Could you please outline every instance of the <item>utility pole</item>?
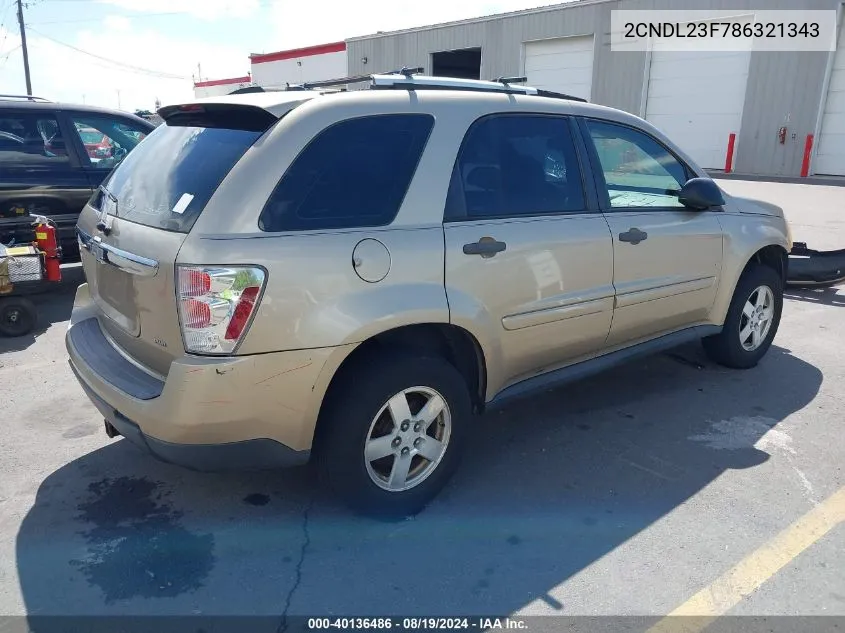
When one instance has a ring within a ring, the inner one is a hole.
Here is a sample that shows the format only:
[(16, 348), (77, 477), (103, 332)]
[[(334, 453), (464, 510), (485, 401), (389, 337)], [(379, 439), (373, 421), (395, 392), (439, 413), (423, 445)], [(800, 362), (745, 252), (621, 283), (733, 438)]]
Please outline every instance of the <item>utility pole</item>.
[(119, 109), (121, 109), (121, 102), (120, 95), (121, 91), (120, 89), (116, 89), (117, 94), (118, 108)]
[(25, 25), (23, 11), (23, 4), (22, 0), (17, 0), (18, 18), (20, 30), (25, 76), (27, 95), (32, 96), (31, 82), (26, 37)]
[(201, 67), (200, 63), (198, 61), (197, 68), (198, 72), (198, 76), (197, 83), (202, 82)]

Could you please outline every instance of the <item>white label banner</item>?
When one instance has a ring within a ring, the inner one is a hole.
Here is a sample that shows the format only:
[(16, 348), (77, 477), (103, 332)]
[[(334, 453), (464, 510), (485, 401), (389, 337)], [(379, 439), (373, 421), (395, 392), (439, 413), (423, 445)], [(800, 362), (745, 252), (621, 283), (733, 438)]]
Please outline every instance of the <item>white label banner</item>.
[(836, 10), (720, 10), (611, 10), (611, 50), (617, 52), (650, 50), (656, 46), (665, 51), (693, 52), (738, 51), (832, 51), (836, 50), (837, 22)]

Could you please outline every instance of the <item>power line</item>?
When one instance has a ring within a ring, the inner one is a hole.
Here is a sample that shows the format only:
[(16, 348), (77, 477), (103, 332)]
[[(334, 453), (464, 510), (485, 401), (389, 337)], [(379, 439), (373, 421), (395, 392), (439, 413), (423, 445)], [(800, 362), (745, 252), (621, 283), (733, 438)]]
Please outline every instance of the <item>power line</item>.
[[(30, 0), (39, 3), (45, 2), (62, 3), (94, 4), (92, 3), (103, 4), (100, 0)], [(258, 5), (262, 7), (270, 7), (279, 3), (279, 0), (258, 0)], [(140, 10), (127, 7), (122, 7), (128, 10), (138, 11)], [(116, 6), (121, 6), (121, 5), (114, 3), (107, 3)], [(179, 13), (189, 13), (189, 11), (183, 11)]]
[(0, 57), (0, 68), (4, 68), (3, 67), (10, 57), (12, 53), (21, 48), (21, 45), (19, 44), (8, 51), (2, 54), (2, 57)]
[[(96, 18), (90, 18), (66, 20), (39, 22), (30, 23), (30, 26), (35, 25), (39, 26), (46, 25), (67, 24), (74, 23), (95, 22), (99, 22), (103, 20), (103, 16)], [(178, 15), (188, 15), (183, 12), (177, 12), (146, 13), (128, 16), (120, 16), (132, 20), (143, 18)]]
[(95, 58), (113, 65), (139, 73), (154, 76), (161, 78), (179, 80), (189, 80), (190, 77), (154, 70), (117, 61), (84, 50), (77, 47), (55, 39), (34, 28), (27, 27), (28, 30), (54, 43), (70, 49), (82, 54)]
[(3, 11), (3, 17), (0, 21), (0, 29), (4, 29), (4, 33), (2, 41), (0, 41), (0, 51), (5, 44), (9, 32), (7, 28), (5, 28), (6, 24), (6, 20), (8, 17), (9, 11), (15, 3), (15, 0), (10, 0)]
[(9, 11), (15, 3), (15, 0), (9, 0), (5, 7), (2, 11), (3, 11), (3, 17), (0, 21), (0, 27), (1, 29), (5, 24)]

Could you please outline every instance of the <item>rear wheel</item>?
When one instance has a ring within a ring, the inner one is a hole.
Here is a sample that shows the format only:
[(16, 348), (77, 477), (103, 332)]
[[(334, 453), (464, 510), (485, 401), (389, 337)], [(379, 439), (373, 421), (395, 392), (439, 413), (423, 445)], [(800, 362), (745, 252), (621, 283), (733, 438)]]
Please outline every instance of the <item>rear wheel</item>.
[(4, 299), (0, 298), (0, 334), (11, 337), (16, 337), (28, 334), (35, 326), (37, 319), (37, 312), (33, 303), (26, 299), (18, 297), (12, 297)]
[(355, 509), (366, 514), (388, 518), (399, 518), (415, 514), (424, 508), (441, 490), (458, 466), (472, 415), (470, 397), (463, 377), (450, 363), (438, 357), (417, 357), (409, 355), (379, 359), (375, 362), (357, 364), (353, 371), (347, 371), (331, 394), (320, 423), (321, 432), (317, 448), (317, 463), (321, 473), (338, 495)]
[(769, 349), (779, 326), (783, 302), (783, 283), (777, 272), (768, 266), (753, 264), (743, 274), (735, 290), (722, 332), (717, 335), (703, 339), (704, 348), (709, 357), (716, 362), (728, 367), (742, 369), (754, 367)]

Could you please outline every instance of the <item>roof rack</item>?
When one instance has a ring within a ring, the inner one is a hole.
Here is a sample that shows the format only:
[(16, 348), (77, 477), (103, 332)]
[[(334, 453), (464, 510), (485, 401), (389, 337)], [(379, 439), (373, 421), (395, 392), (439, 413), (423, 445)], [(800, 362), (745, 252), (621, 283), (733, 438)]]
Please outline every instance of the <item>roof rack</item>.
[(252, 87), (239, 89), (229, 94), (237, 94), (249, 92), (298, 91), (317, 90), (327, 88), (338, 88), (361, 83), (370, 83), (370, 89), (404, 89), (409, 90), (432, 89), (470, 91), (531, 95), (582, 102), (588, 101), (579, 97), (517, 84), (525, 84), (527, 77), (500, 77), (491, 81), (421, 75), (425, 69), (403, 67), (402, 69), (376, 74), (359, 75), (342, 78), (309, 82), (298, 84), (286, 83), (284, 88), (279, 89)]
[(380, 74), (372, 74), (360, 75), (334, 79), (310, 82), (306, 82), (297, 86), (289, 85), (289, 89), (305, 89), (305, 90), (318, 88), (340, 86), (369, 82), (374, 86), (376, 77), (389, 77), (395, 80), (396, 77), (400, 76), (404, 79), (411, 79), (414, 75), (421, 74), (425, 70), (422, 68), (411, 68), (403, 67), (402, 69), (390, 71)]
[(47, 99), (40, 97), (29, 95), (22, 95), (0, 94), (0, 100), (17, 100), (34, 101), (51, 103), (51, 101)]
[(525, 84), (527, 77), (501, 77), (491, 81), (422, 75), (424, 68), (404, 68), (383, 73), (360, 75), (321, 81), (309, 82), (297, 85), (287, 84), (287, 90), (306, 90), (353, 85), (363, 83), (370, 83), (370, 89), (403, 89), (410, 90), (429, 89), (495, 92), (541, 96), (583, 102), (587, 99), (517, 84)]

